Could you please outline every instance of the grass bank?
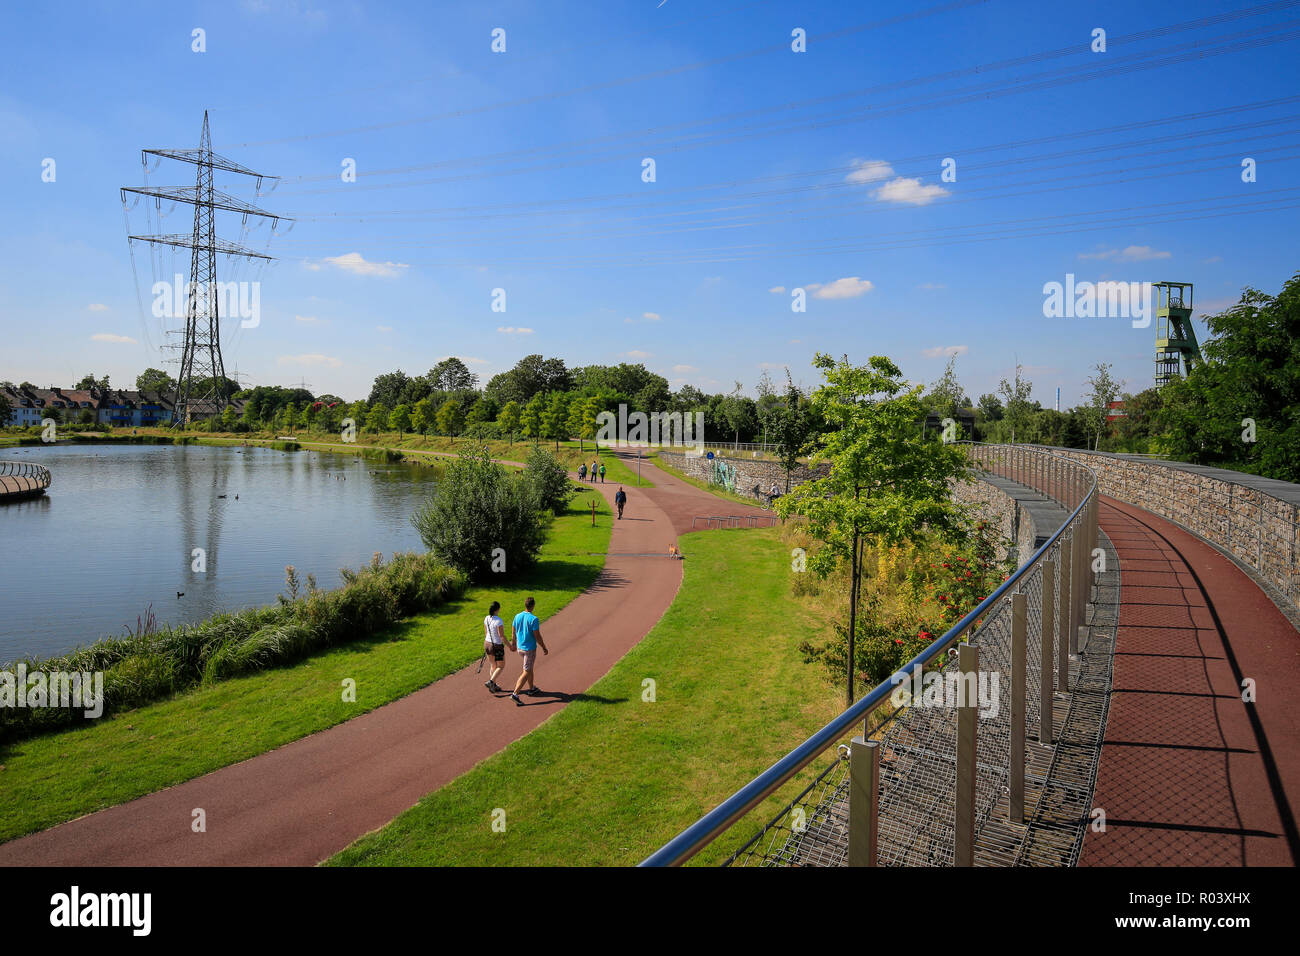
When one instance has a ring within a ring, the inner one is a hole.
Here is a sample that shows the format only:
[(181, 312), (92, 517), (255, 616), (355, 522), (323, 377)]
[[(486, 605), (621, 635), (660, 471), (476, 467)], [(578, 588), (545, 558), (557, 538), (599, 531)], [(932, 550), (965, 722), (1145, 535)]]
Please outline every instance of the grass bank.
[[(838, 694), (817, 668), (803, 664), (796, 645), (827, 626), (818, 601), (791, 597), (789, 553), (777, 529), (699, 532), (682, 537), (686, 577), (675, 601), (652, 631), (585, 694), (531, 733), (432, 794), (384, 828), (356, 842), (329, 861), (331, 865), (630, 865), (640, 860), (808, 736), (838, 711)], [(784, 789), (700, 857), (703, 862), (718, 862), (741, 845), (792, 794)], [(505, 810), (506, 832), (493, 831), (495, 809)], [(644, 700), (647, 678), (654, 681), (654, 702)]]
[[(565, 514), (556, 518), (537, 564), (519, 577), (490, 587), (471, 587), (464, 598), (403, 621), (367, 639), (331, 648), (288, 667), (239, 676), (88, 724), (0, 747), (0, 842), (173, 785), (290, 742), (400, 698), (467, 665), (481, 654), (481, 622), (488, 603), (495, 598), (510, 610), (531, 593), (553, 614), (589, 586), (602, 568), (612, 526), (610, 510), (600, 499), (594, 528), (585, 497), (578, 496)], [(356, 703), (342, 702), (341, 683), (346, 677), (356, 681)]]

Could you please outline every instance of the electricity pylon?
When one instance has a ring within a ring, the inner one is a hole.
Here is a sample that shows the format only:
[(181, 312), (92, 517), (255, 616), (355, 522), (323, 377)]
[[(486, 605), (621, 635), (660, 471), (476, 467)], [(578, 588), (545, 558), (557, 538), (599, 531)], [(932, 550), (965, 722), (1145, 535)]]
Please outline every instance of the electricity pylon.
[(213, 169), (255, 177), (259, 192), (263, 179), (279, 178), (258, 173), (212, 152), (208, 115), (205, 110), (199, 149), (142, 149), (142, 164), (151, 155), (195, 164), (197, 170), (195, 187), (124, 187), (121, 194), (134, 193), (155, 199), (194, 204), (193, 235), (128, 236), (129, 241), (138, 240), (192, 250), (190, 278), (186, 288), (186, 311), (173, 425), (185, 426), (195, 417), (218, 416), (228, 403), (220, 338), (219, 289), (216, 272), (216, 253), (266, 260), (273, 258), (215, 236), (215, 211), (221, 210), (270, 218), (276, 224), (281, 218), (213, 188)]

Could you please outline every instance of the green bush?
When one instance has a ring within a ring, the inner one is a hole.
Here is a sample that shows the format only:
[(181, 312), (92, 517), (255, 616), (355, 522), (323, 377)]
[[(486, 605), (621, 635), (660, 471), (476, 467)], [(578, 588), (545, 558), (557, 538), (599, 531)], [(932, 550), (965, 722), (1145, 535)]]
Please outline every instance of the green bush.
[(448, 465), (444, 474), (412, 520), (427, 548), (442, 561), (465, 574), (472, 580), (482, 580), (493, 572), (494, 558), (504, 551), (505, 571), (513, 572), (534, 563), (543, 541), (546, 529), (539, 513), (541, 505), (531, 483), (523, 475), (512, 475), (503, 467), (491, 461), (486, 451), (481, 449), (477, 455), (464, 455)]
[(550, 450), (536, 445), (529, 455), (523, 476), (541, 506), (556, 515), (564, 514), (573, 493), (573, 488), (565, 468)]
[[(28, 672), (103, 672), (104, 715), (136, 707), (200, 683), (209, 684), (239, 674), (286, 664), (332, 645), (368, 638), (404, 618), (462, 596), (466, 583), (464, 576), (440, 563), (431, 554), (397, 554), (386, 566), (377, 553), (369, 566), (359, 571), (341, 570), (345, 586), (332, 591), (318, 590), (310, 579), (307, 594), (299, 596), (295, 570), (287, 567), (290, 594), (273, 606), (220, 614), (200, 623), (156, 630), (150, 613), (128, 637), (105, 639), (57, 658), (25, 661)], [(0, 743), (72, 725), (85, 719), (79, 709), (0, 707)]]

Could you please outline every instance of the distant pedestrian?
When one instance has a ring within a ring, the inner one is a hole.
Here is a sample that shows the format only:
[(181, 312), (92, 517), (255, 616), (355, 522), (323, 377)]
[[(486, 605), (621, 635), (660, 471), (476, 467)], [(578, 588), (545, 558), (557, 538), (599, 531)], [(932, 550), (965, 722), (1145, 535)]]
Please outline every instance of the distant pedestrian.
[(585, 463), (581, 463), (579, 467), (578, 472), (578, 476), (580, 480), (586, 480), (587, 468)]
[(504, 669), (505, 641), (504, 636), (504, 622), (497, 614), (500, 608), (500, 603), (494, 600), (484, 621), (485, 632), (484, 645), (484, 655), (492, 660), (490, 676), (485, 685), (493, 694), (503, 689), (496, 683), (496, 679)]
[(605, 483), (606, 466), (602, 463), (599, 468), (600, 482)]
[(623, 512), (627, 499), (624, 489), (620, 485), (620, 487), (616, 494), (614, 499), (617, 506), (619, 520), (623, 517)]
[(518, 706), (523, 704), (518, 695), (526, 683), (529, 687), (527, 693), (532, 697), (540, 693), (535, 683), (534, 673), (536, 649), (539, 644), (544, 654), (549, 654), (540, 630), (540, 620), (533, 612), (535, 604), (534, 598), (530, 596), (525, 600), (525, 610), (516, 615), (512, 623), (516, 646), (522, 657), (523, 670), (510, 696)]

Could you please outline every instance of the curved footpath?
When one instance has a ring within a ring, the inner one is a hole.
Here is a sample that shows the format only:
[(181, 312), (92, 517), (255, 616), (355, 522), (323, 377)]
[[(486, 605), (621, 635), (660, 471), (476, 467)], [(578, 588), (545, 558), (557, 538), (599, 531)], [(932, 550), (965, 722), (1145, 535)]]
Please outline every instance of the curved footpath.
[[(1121, 585), (1113, 686), (1093, 805), (1106, 813), (1105, 832), (1087, 831), (1079, 865), (1106, 866), (1224, 866), (1295, 865), (1300, 862), (1300, 843), (1292, 803), (1300, 794), (1300, 634), (1248, 575), (1217, 550), (1183, 529), (1134, 506), (1103, 497), (1099, 519), (1120, 557)], [(1244, 680), (1254, 680), (1255, 702), (1242, 701)]]
[[(625, 485), (629, 498), (623, 521), (615, 520), (608, 559), (596, 582), (555, 615), (539, 607), (550, 656), (539, 656), (536, 679), (544, 694), (516, 707), (505, 694), (489, 694), (474, 664), (405, 697), (326, 730), (163, 791), (0, 845), (0, 865), (312, 865), (330, 856), (541, 724), (598, 680), (654, 626), (674, 598), (682, 580), (682, 565), (666, 555), (696, 514), (764, 512), (725, 502), (643, 462), (644, 475), (657, 486), (648, 490)], [(512, 686), (519, 673), (518, 655), (507, 654), (505, 678)], [(194, 809), (205, 810), (207, 833), (191, 832)], [(611, 503), (618, 483), (593, 486)], [(477, 633), (464, 636), (468, 643), (481, 640)], [(505, 608), (507, 622), (519, 608)]]

